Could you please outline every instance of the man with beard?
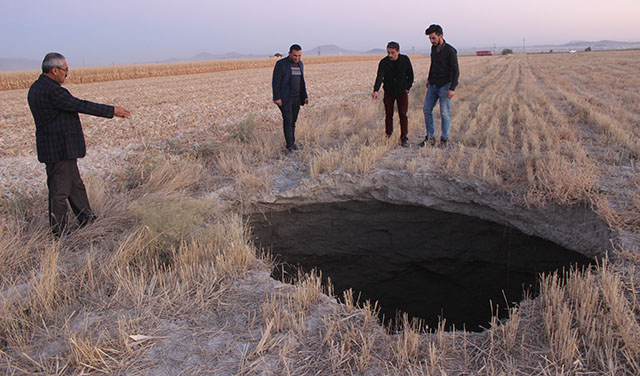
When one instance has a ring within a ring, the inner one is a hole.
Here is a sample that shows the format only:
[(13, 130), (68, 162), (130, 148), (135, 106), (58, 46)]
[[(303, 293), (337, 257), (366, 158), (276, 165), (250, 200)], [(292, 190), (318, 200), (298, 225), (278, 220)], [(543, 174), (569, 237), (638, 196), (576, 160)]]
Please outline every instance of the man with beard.
[(442, 131), (440, 142), (440, 146), (446, 146), (449, 139), (450, 119), (450, 100), (454, 97), (459, 77), (459, 69), (456, 49), (444, 41), (442, 26), (433, 24), (426, 29), (425, 33), (429, 38), (432, 45), (431, 52), (431, 62), (427, 84), (427, 92), (423, 108), (427, 134), (424, 140), (418, 145), (421, 147), (428, 145), (435, 145), (433, 110), (437, 102), (440, 102), (441, 125)]

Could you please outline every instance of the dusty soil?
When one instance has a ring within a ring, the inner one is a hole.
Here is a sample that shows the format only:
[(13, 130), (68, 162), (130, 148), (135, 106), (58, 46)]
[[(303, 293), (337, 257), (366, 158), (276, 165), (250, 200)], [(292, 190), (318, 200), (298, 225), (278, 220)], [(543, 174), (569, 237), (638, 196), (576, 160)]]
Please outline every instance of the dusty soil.
[[(132, 111), (132, 119), (107, 119), (81, 115), (87, 146), (87, 155), (79, 164), (83, 176), (93, 176), (107, 180), (118, 170), (127, 166), (127, 157), (144, 153), (146, 149), (158, 150), (170, 144), (177, 145), (188, 143), (197, 148), (199, 138), (224, 135), (225, 126), (240, 121), (251, 114), (261, 123), (276, 123), (281, 121), (279, 110), (271, 101), (271, 68), (255, 69), (170, 77), (163, 77), (66, 86), (75, 97), (100, 103), (121, 105)], [(35, 150), (35, 132), (32, 117), (26, 101), (27, 90), (0, 91), (0, 99), (3, 109), (0, 115), (0, 197), (15, 192), (40, 191), (45, 189), (44, 167), (37, 162)], [(377, 66), (375, 61), (310, 65), (304, 67), (311, 104), (302, 111), (309, 116), (326, 105), (368, 99), (373, 87)], [(426, 79), (428, 59), (413, 59), (417, 80)]]

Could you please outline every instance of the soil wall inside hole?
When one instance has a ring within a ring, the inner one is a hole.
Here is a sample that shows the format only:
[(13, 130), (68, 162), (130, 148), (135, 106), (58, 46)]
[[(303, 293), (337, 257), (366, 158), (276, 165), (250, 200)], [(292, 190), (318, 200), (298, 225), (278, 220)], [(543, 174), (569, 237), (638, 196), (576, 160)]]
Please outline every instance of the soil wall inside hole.
[(469, 216), (410, 205), (397, 205), (375, 201), (351, 201), (299, 206), (285, 210), (253, 215), (250, 219), (256, 244), (269, 250), (278, 260), (286, 265), (285, 271), (294, 272), (298, 266), (307, 272), (314, 268), (319, 269), (325, 278), (331, 278), (337, 296), (351, 287), (363, 302), (367, 299), (380, 302), (381, 314), (387, 323), (400, 311), (423, 320), (431, 327), (436, 326), (440, 317), (445, 318), (449, 329), (453, 326), (473, 331), (488, 326), (492, 311), (497, 304), (499, 316), (506, 317), (506, 304), (521, 301), (525, 290), (536, 293), (538, 274), (577, 265), (585, 266), (593, 260), (544, 239), (527, 235), (511, 227)]
[(286, 185), (261, 199), (258, 205), (266, 209), (277, 210), (309, 204), (358, 200), (363, 201), (379, 201), (402, 205), (412, 205), (481, 218), (515, 228), (527, 234), (541, 237), (590, 257), (602, 257), (611, 247), (612, 242), (616, 243), (621, 235), (611, 231), (608, 226), (587, 203), (577, 203), (571, 206), (550, 204), (527, 207), (517, 200), (513, 200), (507, 192), (500, 192), (469, 181), (443, 177), (428, 173), (413, 174), (379, 167), (369, 174), (360, 176), (345, 174), (331, 174), (312, 181), (303, 181), (293, 187)]

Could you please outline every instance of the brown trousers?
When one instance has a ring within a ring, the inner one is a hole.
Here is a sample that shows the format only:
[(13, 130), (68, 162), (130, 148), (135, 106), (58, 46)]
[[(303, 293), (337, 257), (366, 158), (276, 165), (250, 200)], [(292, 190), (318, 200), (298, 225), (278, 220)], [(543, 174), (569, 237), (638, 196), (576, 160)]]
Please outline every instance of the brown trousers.
[(385, 131), (388, 137), (393, 133), (393, 124), (394, 104), (397, 100), (398, 112), (400, 120), (401, 131), (400, 140), (407, 140), (408, 128), (408, 119), (407, 115), (408, 107), (408, 95), (404, 94), (397, 96), (388, 95), (385, 91), (383, 100), (385, 108)]
[(49, 194), (49, 220), (52, 231), (55, 235), (61, 235), (67, 226), (67, 199), (75, 216), (81, 226), (85, 225), (94, 218), (93, 214), (89, 205), (88, 199), (85, 187), (79, 173), (76, 159), (64, 160), (53, 163), (46, 163), (47, 183)]

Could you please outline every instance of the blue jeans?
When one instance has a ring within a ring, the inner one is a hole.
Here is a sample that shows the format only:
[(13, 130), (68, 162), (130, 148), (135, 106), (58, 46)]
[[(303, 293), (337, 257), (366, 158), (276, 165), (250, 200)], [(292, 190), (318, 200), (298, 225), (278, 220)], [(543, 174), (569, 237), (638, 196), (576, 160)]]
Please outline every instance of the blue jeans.
[(438, 89), (434, 84), (429, 84), (423, 107), (426, 129), (428, 138), (434, 138), (434, 129), (433, 110), (439, 99), (440, 102), (440, 108), (442, 131), (441, 137), (445, 139), (449, 139), (450, 117), (450, 100), (447, 96), (449, 91), (450, 83), (448, 83)]

